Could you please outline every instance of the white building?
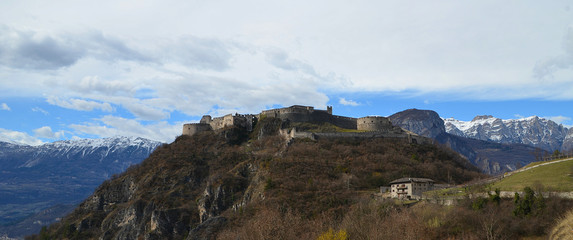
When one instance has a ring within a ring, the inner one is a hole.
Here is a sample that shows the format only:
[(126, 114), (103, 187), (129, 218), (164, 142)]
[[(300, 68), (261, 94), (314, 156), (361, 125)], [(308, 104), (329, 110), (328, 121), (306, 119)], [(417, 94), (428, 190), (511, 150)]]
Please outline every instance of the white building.
[(422, 178), (401, 178), (391, 182), (390, 192), (392, 198), (407, 199), (419, 199), (422, 197), (422, 193), (426, 191), (434, 190), (434, 182), (432, 179)]

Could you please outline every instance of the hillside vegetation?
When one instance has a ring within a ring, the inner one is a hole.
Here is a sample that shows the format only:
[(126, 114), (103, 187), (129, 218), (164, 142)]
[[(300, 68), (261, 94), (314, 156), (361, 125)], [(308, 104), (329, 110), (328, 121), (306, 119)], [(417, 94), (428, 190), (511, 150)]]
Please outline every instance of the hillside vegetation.
[(483, 177), (469, 162), (450, 150), (431, 144), (411, 144), (403, 140), (374, 138), (363, 139), (347, 138), (323, 139), (316, 141), (297, 139), (289, 143), (275, 133), (282, 124), (275, 119), (267, 118), (259, 122), (252, 134), (233, 128), (214, 133), (208, 132), (192, 136), (180, 136), (172, 143), (161, 146), (146, 160), (103, 184), (72, 213), (58, 223), (45, 228), (39, 235), (30, 237), (40, 239), (244, 239), (316, 239), (321, 236), (344, 235), (352, 239), (386, 239), (390, 238), (411, 239), (441, 239), (447, 236), (455, 238), (467, 236), (479, 238), (481, 229), (472, 226), (485, 214), (485, 210), (473, 211), (470, 203), (453, 208), (422, 204), (412, 208), (374, 197), (379, 187), (401, 177), (429, 177), (440, 183), (457, 184)]
[(566, 215), (559, 220), (557, 225), (552, 229), (550, 235), (549, 234), (549, 239), (562, 239), (564, 240), (573, 239), (573, 211), (569, 211)]

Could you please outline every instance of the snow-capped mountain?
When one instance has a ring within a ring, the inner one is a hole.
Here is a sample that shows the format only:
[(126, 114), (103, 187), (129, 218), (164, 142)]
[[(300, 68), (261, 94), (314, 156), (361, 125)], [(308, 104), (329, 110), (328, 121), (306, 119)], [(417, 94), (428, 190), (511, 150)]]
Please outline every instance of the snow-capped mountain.
[[(64, 157), (71, 160), (80, 160), (86, 157), (97, 159), (101, 162), (106, 161), (111, 164), (128, 166), (136, 162), (129, 160), (131, 156), (138, 155), (147, 155), (162, 143), (137, 137), (112, 137), (114, 138), (92, 139), (66, 140), (45, 144), (33, 149), (38, 156), (57, 156)], [(31, 158), (19, 167), (32, 167), (39, 163), (40, 158)], [(121, 169), (125, 169), (125, 167), (118, 166)], [(119, 158), (124, 157), (123, 160)]]
[(451, 134), (464, 137), (501, 143), (517, 143), (537, 147), (549, 151), (559, 150), (561, 151), (570, 149), (563, 148), (567, 135), (568, 129), (563, 126), (552, 121), (534, 116), (526, 118), (505, 120), (488, 115), (486, 116), (477, 116), (471, 121), (462, 121), (451, 118), (443, 119), (445, 123), (446, 131)]
[(500, 174), (505, 172), (514, 170), (531, 162), (536, 161), (535, 148), (527, 145), (510, 143), (505, 144), (459, 136), (464, 133), (457, 128), (450, 128), (450, 131), (459, 131), (456, 135), (446, 132), (444, 121), (436, 112), (429, 110), (409, 109), (389, 116), (392, 123), (403, 128), (426, 137), (432, 138), (438, 143), (445, 145), (464, 156), (473, 164), (479, 168), (484, 172), (490, 174)]
[[(150, 155), (152, 151), (163, 143), (146, 139), (133, 137), (115, 137), (102, 139), (87, 139), (60, 141), (37, 146), (31, 146), (0, 142), (0, 226), (10, 223), (14, 223), (30, 215), (52, 206), (63, 204), (76, 204), (91, 194), (96, 187), (113, 175), (125, 171), (130, 165), (139, 163)], [(38, 232), (39, 226), (32, 232)], [(0, 227), (0, 235), (2, 235), (2, 227)]]

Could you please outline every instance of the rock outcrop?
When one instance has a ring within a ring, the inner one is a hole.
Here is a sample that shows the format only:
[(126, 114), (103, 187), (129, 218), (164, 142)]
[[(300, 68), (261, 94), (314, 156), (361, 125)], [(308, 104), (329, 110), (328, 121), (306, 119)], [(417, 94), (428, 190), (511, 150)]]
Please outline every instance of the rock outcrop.
[(444, 122), (436, 112), (427, 110), (410, 109), (391, 115), (389, 118), (393, 125), (396, 125), (420, 135), (431, 138), (435, 138), (439, 135), (446, 132)]

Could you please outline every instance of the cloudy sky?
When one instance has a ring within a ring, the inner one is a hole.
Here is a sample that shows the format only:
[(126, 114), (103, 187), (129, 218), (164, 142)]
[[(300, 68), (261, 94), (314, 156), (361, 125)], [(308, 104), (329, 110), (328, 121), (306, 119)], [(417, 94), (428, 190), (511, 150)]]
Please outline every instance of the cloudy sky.
[(410, 108), (435, 110), (443, 117), (470, 121), (474, 116), (487, 114), (506, 119), (525, 117), (535, 115), (552, 119), (569, 127), (573, 125), (573, 7), (568, 1), (314, 1), (222, 1), (144, 0), (54, 1), (3, 0), (0, 4), (0, 140), (35, 145), (64, 139), (109, 137), (118, 135), (139, 136), (170, 143), (181, 131), (183, 122), (197, 122), (204, 113), (217, 116), (229, 113), (256, 113), (269, 108), (299, 104), (325, 109), (328, 104), (334, 106), (334, 114), (358, 117), (368, 115), (386, 116)]

